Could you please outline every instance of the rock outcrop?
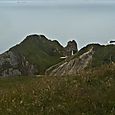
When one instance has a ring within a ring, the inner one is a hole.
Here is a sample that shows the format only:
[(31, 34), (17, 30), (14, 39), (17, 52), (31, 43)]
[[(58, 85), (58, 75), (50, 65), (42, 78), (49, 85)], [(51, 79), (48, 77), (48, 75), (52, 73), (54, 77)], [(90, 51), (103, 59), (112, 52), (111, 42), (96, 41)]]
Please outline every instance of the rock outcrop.
[(107, 46), (96, 44), (90, 44), (78, 51), (77, 47), (77, 43), (73, 40), (74, 41), (69, 41), (66, 47), (63, 47), (57, 40), (53, 40), (53, 41), (48, 39), (43, 35), (29, 35), (19, 44), (9, 49), (9, 50), (4, 53), (0, 55), (0, 76), (20, 76), (39, 75), (43, 75), (45, 74), (51, 76), (60, 76), (71, 75), (75, 75), (85, 69), (98, 67), (105, 64), (115, 63), (115, 45), (109, 44), (111, 45), (105, 45)]
[(74, 49), (75, 51), (77, 50), (77, 46), (75, 42), (76, 41), (69, 42), (68, 46), (66, 48), (62, 46), (61, 46), (59, 42), (55, 40), (52, 41), (48, 39), (43, 35), (29, 35), (19, 44), (11, 48), (7, 51), (4, 53), (0, 55), (0, 76), (23, 76), (44, 74), (46, 69), (53, 65), (54, 65), (62, 61), (64, 61), (59, 57), (67, 56), (71, 56), (70, 51), (71, 53)]
[(72, 40), (71, 42), (70, 40), (65, 48), (65, 56), (71, 56), (76, 53), (78, 52), (77, 44), (75, 40)]
[(75, 58), (71, 60), (67, 61), (65, 60), (66, 61), (62, 63), (62, 64), (50, 67), (48, 70), (47, 68), (46, 75), (53, 76), (60, 76), (71, 75), (75, 75), (86, 68), (91, 62), (92, 60), (92, 56), (94, 52), (92, 47), (91, 49), (80, 56), (78, 57), (80, 58)]
[(17, 68), (18, 63), (17, 58), (13, 52), (9, 51), (6, 52), (1, 55), (0, 56), (0, 76), (8, 76), (21, 75), (20, 69), (19, 71)]
[(96, 44), (91, 44), (83, 48), (76, 54), (72, 56), (71, 57), (66, 59), (62, 62), (54, 66), (53, 66), (46, 70), (46, 75), (53, 76), (62, 76), (71, 75), (75, 75), (79, 73), (85, 69), (99, 67), (105, 64), (108, 64), (115, 63), (115, 45), (107, 45), (107, 46)]
[(35, 73), (36, 71), (35, 67), (26, 60), (25, 58), (18, 55), (11, 51), (8, 51), (6, 52), (1, 55), (0, 56), (0, 76), (7, 76), (5, 77), (10, 76), (14, 76), (27, 75), (31, 75)]

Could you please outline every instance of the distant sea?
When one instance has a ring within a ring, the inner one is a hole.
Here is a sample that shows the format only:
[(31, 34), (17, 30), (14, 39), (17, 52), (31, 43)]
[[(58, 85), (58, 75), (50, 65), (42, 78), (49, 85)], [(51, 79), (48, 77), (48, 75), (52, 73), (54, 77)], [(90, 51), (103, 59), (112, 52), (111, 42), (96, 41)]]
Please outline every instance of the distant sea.
[(67, 41), (70, 40), (75, 39), (78, 43), (78, 45), (79, 49), (89, 43), (96, 43), (107, 44), (109, 40), (115, 40), (115, 4), (79, 4), (63, 5), (65, 4), (60, 5), (52, 4), (53, 5), (47, 4), (35, 4), (15, 3), (1, 3), (0, 6), (0, 51), (1, 53), (7, 50), (8, 49), (12, 46), (22, 41), (27, 35), (36, 33), (38, 34), (42, 34), (46, 35), (49, 39), (56, 39), (62, 44), (65, 46)]

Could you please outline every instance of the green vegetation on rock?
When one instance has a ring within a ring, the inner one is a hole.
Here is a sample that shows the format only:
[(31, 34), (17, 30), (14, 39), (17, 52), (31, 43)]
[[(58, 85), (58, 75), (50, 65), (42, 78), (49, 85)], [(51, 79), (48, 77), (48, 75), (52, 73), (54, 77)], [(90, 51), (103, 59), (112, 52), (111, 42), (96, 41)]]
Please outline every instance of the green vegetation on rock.
[(35, 65), (38, 71), (37, 73), (39, 74), (43, 74), (46, 69), (47, 68), (61, 61), (59, 57), (63, 55), (63, 47), (57, 42), (59, 41), (53, 40), (55, 41), (48, 40), (45, 36), (41, 35), (29, 35), (31, 36), (27, 36), (25, 40), (18, 45), (13, 47), (13, 48), (9, 49), (12, 51), (18, 56), (23, 57), (31, 64)]
[(82, 71), (86, 70), (84, 69), (94, 68), (101, 67), (99, 66), (115, 63), (115, 45), (104, 45), (94, 44), (91, 44), (87, 45), (87, 46), (83, 48), (75, 54), (74, 55), (67, 58), (67, 59), (60, 63), (54, 66), (53, 66), (46, 70), (46, 75), (52, 76), (56, 76), (61, 75), (59, 76), (72, 75), (76, 75)]
[(74, 53), (78, 51), (77, 48), (77, 43), (73, 40), (74, 41), (69, 41), (66, 47), (64, 47), (56, 40), (51, 40), (47, 39), (44, 35), (38, 35), (34, 34), (36, 35), (30, 35), (25, 38), (21, 43), (11, 48), (7, 51), (0, 55), (0, 76), (11, 76), (36, 75), (41, 75), (45, 74), (45, 70), (54, 65), (64, 60), (59, 57), (70, 56)]
[(115, 45), (110, 44), (112, 45), (106, 45), (94, 44), (90, 44), (80, 50), (77, 55), (77, 57), (81, 55), (86, 52), (92, 47), (94, 52), (93, 57), (93, 58), (92, 62), (91, 67), (98, 67), (105, 64), (109, 64), (113, 62), (115, 62)]

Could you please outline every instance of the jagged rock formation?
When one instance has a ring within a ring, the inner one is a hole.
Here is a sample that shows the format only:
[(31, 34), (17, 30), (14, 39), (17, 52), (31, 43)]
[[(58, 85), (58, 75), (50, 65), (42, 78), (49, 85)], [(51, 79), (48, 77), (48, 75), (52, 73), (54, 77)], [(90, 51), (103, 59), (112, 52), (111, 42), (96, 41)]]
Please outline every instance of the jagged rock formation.
[(10, 51), (8, 52), (3, 53), (5, 54), (0, 55), (0, 75), (3, 76), (8, 76), (11, 75), (9, 76), (17, 75), (21, 75), (21, 72), (16, 68), (18, 64), (17, 62), (17, 58), (14, 54), (14, 53)]
[[(92, 44), (88, 45), (80, 50), (79, 52), (77, 48), (77, 43), (73, 40), (74, 41), (69, 41), (66, 47), (63, 47), (58, 41), (54, 40), (52, 41), (48, 39), (43, 35), (29, 35), (21, 43), (11, 48), (7, 51), (4, 53), (0, 55), (0, 76), (18, 76), (27, 75), (25, 76), (32, 75), (39, 75), (44, 74), (52, 76), (58, 76), (71, 75), (75, 75), (81, 71), (87, 68), (91, 68), (98, 67), (105, 64), (115, 63), (115, 45), (107, 45), (107, 46), (96, 44)], [(62, 59), (59, 57), (67, 57), (66, 59)]]
[(65, 59), (65, 62), (60, 64), (60, 65), (53, 66), (48, 69), (47, 68), (46, 75), (48, 74), (50, 76), (60, 76), (71, 75), (75, 75), (79, 72), (85, 69), (88, 65), (89, 63), (90, 65), (90, 61), (91, 63), (93, 53), (94, 53), (93, 49), (92, 47), (89, 51), (81, 55), (80, 56), (79, 58), (75, 58), (71, 60), (67, 61)]
[(54, 66), (53, 66), (46, 70), (46, 75), (53, 76), (60, 76), (71, 75), (75, 75), (79, 73), (83, 70), (87, 68), (98, 67), (105, 64), (115, 63), (115, 45), (102, 46), (98, 44), (92, 44), (90, 45), (89, 45), (83, 48), (76, 54), (71, 57), (72, 58), (67, 59), (64, 61)]
[(25, 57), (18, 55), (14, 52), (11, 50), (10, 50), (6, 52), (1, 55), (0, 56), (0, 76), (15, 76), (26, 75), (30, 75), (34, 74), (37, 70), (37, 68), (33, 67), (35, 66), (28, 62), (28, 59), (27, 61)]
[(78, 53), (77, 42), (76, 44), (75, 40), (71, 41), (70, 40), (65, 48), (66, 52), (65, 50), (65, 55), (68, 56), (70, 56), (76, 53), (77, 51)]
[(75, 40), (73, 46), (72, 45), (68, 45), (65, 49), (63, 46), (61, 46), (59, 42), (55, 40), (52, 41), (48, 39), (43, 35), (30, 35), (26, 37), (26, 39), (19, 44), (9, 49), (9, 51), (7, 51), (4, 53), (0, 55), (0, 76), (12, 76), (29, 75), (44, 74), (45, 70), (51, 66), (56, 64), (62, 61), (62, 59), (60, 59), (61, 56), (70, 56), (70, 54), (68, 55), (66, 52), (70, 51), (74, 50), (75, 48), (77, 49), (74, 44), (75, 44)]

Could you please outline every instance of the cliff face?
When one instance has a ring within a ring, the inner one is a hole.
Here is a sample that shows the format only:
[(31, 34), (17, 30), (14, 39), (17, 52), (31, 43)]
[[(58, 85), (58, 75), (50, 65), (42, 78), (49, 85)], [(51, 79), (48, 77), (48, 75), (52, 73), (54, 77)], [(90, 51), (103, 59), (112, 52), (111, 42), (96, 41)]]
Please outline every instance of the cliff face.
[[(62, 46), (61, 46), (59, 42), (55, 40), (53, 41), (52, 41), (48, 39), (43, 35), (29, 35), (19, 44), (9, 49), (10, 50), (0, 55), (0, 76), (12, 76), (29, 75), (33, 75), (44, 74), (45, 70), (51, 66), (56, 64), (62, 61), (62, 59), (60, 59), (60, 57), (65, 56), (69, 56), (72, 54), (68, 54), (65, 52), (72, 51), (74, 47), (75, 50), (75, 45), (69, 45), (65, 48)], [(76, 48), (77, 50), (77, 47)]]
[(71, 42), (70, 40), (65, 48), (65, 56), (70, 56), (78, 52), (77, 43), (76, 44), (75, 40), (72, 40)]
[(92, 56), (94, 52), (92, 47), (90, 50), (79, 56), (79, 58), (75, 58), (68, 61), (65, 60), (64, 62), (57, 66), (53, 66), (48, 69), (47, 68), (46, 75), (53, 76), (60, 76), (71, 75), (75, 75), (86, 68), (91, 62), (92, 60)]
[(13, 52), (9, 51), (7, 52), (6, 52), (1, 55), (0, 56), (0, 76), (8, 76), (11, 75), (9, 76), (16, 75), (21, 75), (21, 73), (17, 68), (18, 63), (17, 58)]
[(107, 45), (107, 46), (96, 44), (90, 44), (78, 51), (77, 47), (77, 43), (73, 40), (68, 42), (66, 47), (63, 47), (58, 41), (54, 40), (52, 41), (48, 39), (43, 35), (31, 35), (26, 37), (26, 39), (19, 44), (11, 48), (7, 51), (4, 53), (0, 55), (0, 76), (19, 76), (40, 75), (45, 74), (51, 76), (58, 76), (71, 75), (75, 75), (87, 68), (92, 68), (99, 67), (102, 65), (106, 64), (115, 63), (115, 45)]
[(53, 66), (46, 70), (46, 75), (53, 76), (60, 76), (71, 75), (75, 75), (79, 73), (85, 69), (88, 68), (92, 68), (99, 67), (105, 64), (108, 64), (115, 63), (115, 45), (102, 46), (98, 44), (93, 44), (89, 45), (83, 48), (76, 54), (62, 62), (54, 66)]
[(27, 60), (26, 59), (24, 56), (20, 56), (11, 51), (8, 51), (6, 52), (1, 55), (0, 56), (0, 76), (13, 76), (28, 75), (32, 75), (36, 73), (37, 72), (37, 68)]

